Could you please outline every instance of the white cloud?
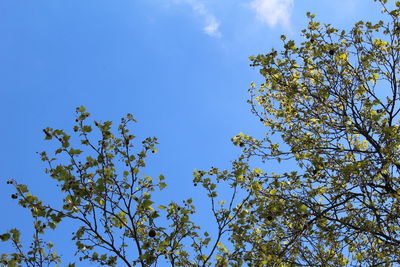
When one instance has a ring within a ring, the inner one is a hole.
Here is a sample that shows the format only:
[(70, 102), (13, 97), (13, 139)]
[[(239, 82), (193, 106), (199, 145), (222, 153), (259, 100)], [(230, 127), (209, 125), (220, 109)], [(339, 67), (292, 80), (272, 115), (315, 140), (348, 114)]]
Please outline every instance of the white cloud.
[(221, 36), (221, 33), (219, 31), (219, 27), (220, 23), (214, 18), (216, 17), (211, 17), (207, 19), (207, 25), (202, 29), (209, 35), (219, 37)]
[(250, 6), (256, 13), (258, 19), (271, 27), (275, 27), (278, 23), (285, 27), (290, 28), (290, 18), (294, 0), (253, 0), (250, 4)]
[(210, 12), (209, 11), (204, 4), (204, 3), (199, 0), (176, 0), (173, 2), (178, 3), (185, 3), (189, 5), (195, 13), (196, 15), (200, 17), (204, 20), (204, 24), (203, 31), (207, 34), (214, 37), (220, 37), (221, 35), (219, 28), (220, 24), (216, 17)]

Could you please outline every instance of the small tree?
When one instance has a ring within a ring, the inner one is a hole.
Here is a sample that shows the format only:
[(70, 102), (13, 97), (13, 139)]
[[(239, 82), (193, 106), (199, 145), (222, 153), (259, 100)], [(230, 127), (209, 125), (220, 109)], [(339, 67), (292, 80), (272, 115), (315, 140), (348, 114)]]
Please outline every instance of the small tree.
[[(134, 152), (134, 136), (128, 133), (127, 124), (135, 120), (129, 114), (118, 127), (119, 135), (112, 134), (111, 122), (94, 123), (101, 135), (97, 143), (88, 138), (92, 128), (86, 121), (89, 115), (83, 107), (78, 108), (75, 131), (79, 134), (84, 151), (71, 147), (70, 136), (60, 130), (44, 129), (46, 139), (57, 139), (61, 146), (54, 153), (68, 156), (68, 163), (56, 164), (57, 160), (42, 152), (41, 157), (49, 166), (46, 172), (60, 183), (64, 197), (62, 206), (57, 208), (40, 201), (29, 193), (26, 186), (10, 181), (18, 191), (11, 197), (19, 199), (19, 204), (31, 210), (34, 220), (35, 236), (30, 250), (23, 251), (17, 228), (0, 236), (3, 241), (11, 240), (17, 250), (14, 254), (2, 254), (2, 261), (11, 266), (23, 263), (30, 267), (60, 263), (60, 257), (55, 254), (50, 243), (46, 244), (39, 236), (48, 228), (54, 228), (64, 218), (72, 219), (77, 227), (73, 234), (80, 260), (87, 260), (104, 265), (151, 266), (163, 259), (172, 266), (240, 266), (245, 264), (249, 266), (392, 266), (400, 263), (400, 177), (400, 126), (398, 118), (400, 112), (399, 71), (400, 49), (399, 43), (400, 27), (399, 20), (400, 2), (396, 1), (394, 10), (389, 10), (386, 0), (375, 0), (382, 5), (387, 21), (357, 23), (350, 32), (340, 31), (329, 25), (322, 25), (314, 20), (314, 15), (308, 14), (310, 21), (307, 29), (302, 31), (305, 41), (298, 45), (282, 36), (284, 50), (279, 53), (274, 50), (267, 54), (249, 58), (266, 79), (258, 88), (254, 83), (249, 90), (252, 110), (267, 129), (266, 136), (260, 140), (244, 134), (233, 137), (233, 143), (243, 148), (243, 154), (235, 161), (229, 171), (212, 168), (208, 171), (195, 171), (193, 183), (204, 186), (211, 203), (211, 211), (216, 221), (216, 234), (213, 239), (189, 218), (196, 211), (191, 199), (185, 200), (182, 205), (172, 202), (165, 206), (155, 204), (152, 199), (152, 193), (165, 187), (163, 175), (156, 180), (140, 174), (147, 154), (155, 151), (156, 139), (146, 139), (141, 150)], [(272, 173), (251, 167), (256, 159), (284, 164), (288, 172)], [(220, 183), (231, 189), (230, 196), (223, 195), (227, 202), (219, 201)]]

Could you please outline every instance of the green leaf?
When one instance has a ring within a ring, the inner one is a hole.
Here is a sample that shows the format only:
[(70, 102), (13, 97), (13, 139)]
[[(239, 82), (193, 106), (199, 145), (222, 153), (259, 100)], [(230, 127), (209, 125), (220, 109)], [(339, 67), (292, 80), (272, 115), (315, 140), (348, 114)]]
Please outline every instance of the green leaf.
[(270, 195), (274, 195), (278, 192), (274, 189), (271, 189), (269, 192)]
[(82, 151), (78, 149), (76, 149), (70, 148), (69, 153), (72, 155), (78, 155), (82, 153), (84, 151)]
[(15, 240), (18, 244), (20, 241), (20, 234), (19, 230), (18, 230), (14, 228), (15, 229), (11, 229), (10, 232), (12, 234), (13, 240)]
[(52, 229), (54, 230), (56, 227), (56, 223), (52, 222), (48, 222), (48, 226)]
[(0, 235), (1, 241), (8, 241), (11, 236), (9, 233), (5, 233), (5, 234)]
[(154, 202), (148, 199), (145, 199), (142, 203), (142, 205), (146, 208), (147, 208), (153, 204)]

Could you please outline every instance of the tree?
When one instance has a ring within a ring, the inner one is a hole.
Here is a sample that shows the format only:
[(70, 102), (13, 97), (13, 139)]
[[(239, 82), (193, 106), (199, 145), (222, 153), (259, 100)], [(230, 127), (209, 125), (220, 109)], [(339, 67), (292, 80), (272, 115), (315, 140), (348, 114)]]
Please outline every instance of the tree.
[(300, 266), (337, 266), (348, 265), (389, 266), (400, 263), (400, 177), (400, 130), (398, 116), (400, 111), (399, 70), (400, 51), (399, 40), (400, 31), (399, 16), (400, 2), (396, 1), (394, 10), (389, 10), (387, 1), (380, 0), (386, 20), (375, 23), (359, 21), (349, 32), (337, 30), (330, 25), (322, 25), (314, 20), (314, 15), (308, 14), (310, 21), (308, 28), (302, 31), (305, 41), (298, 45), (282, 36), (284, 50), (280, 53), (273, 50), (269, 53), (252, 58), (253, 66), (258, 66), (266, 81), (258, 87), (253, 84), (250, 90), (252, 111), (256, 114), (269, 131), (261, 141), (245, 135), (238, 135), (233, 141), (245, 145), (244, 155), (248, 158), (260, 157), (263, 161), (276, 160), (283, 163), (291, 162), (299, 167), (292, 171), (273, 175), (262, 174), (259, 179), (248, 181), (258, 187), (237, 220), (232, 237), (235, 245), (234, 252), (240, 252), (243, 258), (249, 257), (255, 266), (259, 260), (264, 260), (268, 265), (281, 264)]
[[(190, 215), (196, 211), (191, 199), (184, 200), (182, 205), (172, 201), (167, 205), (155, 205), (151, 194), (156, 190), (163, 190), (166, 186), (163, 174), (156, 180), (141, 173), (141, 169), (146, 166), (145, 159), (149, 153), (156, 153), (157, 138), (148, 138), (141, 142), (142, 148), (136, 151), (135, 136), (129, 133), (128, 125), (136, 120), (129, 113), (118, 126), (118, 134), (113, 133), (111, 121), (100, 122), (94, 121), (94, 127), (98, 128), (100, 134), (97, 141), (93, 141), (92, 127), (88, 121), (90, 115), (83, 106), (77, 109), (76, 124), (72, 130), (79, 136), (81, 149), (74, 148), (71, 144), (71, 137), (62, 130), (49, 128), (43, 130), (46, 140), (55, 139), (59, 145), (52, 156), (44, 151), (40, 153), (41, 158), (48, 166), (45, 172), (58, 182), (63, 199), (61, 205), (44, 203), (30, 193), (26, 185), (20, 184), (11, 179), (6, 182), (15, 186), (16, 192), (11, 197), (19, 200), (19, 205), (30, 210), (33, 218), (34, 236), (29, 250), (23, 250), (19, 229), (13, 229), (0, 236), (2, 241), (11, 241), (16, 250), (15, 254), (1, 254), (2, 265), (14, 266), (22, 264), (26, 266), (53, 266), (61, 263), (61, 257), (57, 255), (51, 242), (46, 243), (43, 239), (43, 235), (47, 229), (55, 229), (62, 220), (69, 219), (74, 222), (72, 226), (76, 228), (72, 234), (72, 239), (75, 243), (80, 262), (86, 260), (102, 265), (114, 266), (118, 265), (131, 266), (137, 265), (146, 266), (154, 265), (162, 259), (172, 266), (207, 266), (211, 264), (211, 257), (217, 249), (223, 249), (220, 238), (232, 220), (215, 213), (218, 224), (217, 239), (213, 243), (207, 232), (199, 234), (199, 227), (190, 220)], [(191, 255), (186, 244), (190, 245)], [(75, 262), (68, 265), (75, 266)]]
[[(10, 240), (16, 249), (15, 254), (3, 254), (1, 260), (11, 266), (23, 263), (28, 266), (39, 266), (60, 263), (60, 257), (55, 254), (51, 243), (45, 243), (41, 236), (47, 228), (55, 228), (65, 217), (74, 220), (77, 226), (73, 236), (81, 260), (87, 260), (103, 265), (150, 266), (162, 261), (171, 266), (312, 266), (392, 266), (400, 263), (400, 177), (400, 156), (399, 93), (400, 27), (399, 20), (400, 2), (396, 0), (394, 9), (390, 10), (386, 0), (375, 0), (380, 3), (387, 20), (376, 23), (360, 21), (348, 32), (317, 23), (313, 14), (308, 14), (310, 21), (307, 29), (303, 30), (304, 42), (298, 44), (282, 35), (283, 52), (276, 51), (250, 58), (253, 66), (258, 67), (266, 81), (259, 86), (251, 85), (249, 102), (253, 112), (266, 128), (265, 137), (259, 139), (243, 134), (236, 135), (231, 141), (243, 149), (242, 155), (234, 162), (230, 170), (211, 169), (207, 171), (195, 171), (193, 183), (203, 185), (211, 204), (211, 212), (215, 218), (216, 234), (212, 237), (189, 218), (196, 211), (191, 199), (184, 200), (183, 205), (173, 202), (165, 206), (154, 204), (151, 194), (166, 187), (162, 174), (156, 181), (141, 174), (148, 152), (155, 152), (156, 139), (150, 137), (143, 142), (141, 150), (134, 152), (134, 135), (130, 134), (126, 125), (134, 120), (131, 114), (124, 118), (118, 128), (119, 134), (113, 134), (110, 122), (93, 122), (100, 131), (99, 141), (94, 142), (88, 137), (93, 128), (86, 122), (89, 115), (83, 107), (78, 108), (75, 132), (79, 135), (84, 151), (71, 147), (70, 138), (63, 130), (44, 129), (46, 139), (56, 139), (61, 146), (54, 153), (68, 156), (68, 162), (61, 156), (58, 161), (43, 151), (40, 158), (48, 164), (48, 174), (60, 183), (64, 198), (61, 207), (46, 204), (30, 194), (26, 186), (10, 180), (17, 190), (12, 197), (18, 199), (21, 206), (31, 209), (35, 232), (32, 245), (28, 251), (23, 250), (17, 228), (0, 236), (3, 241)], [(264, 163), (275, 162), (292, 169), (279, 173), (270, 173), (254, 167), (259, 159)], [(230, 195), (220, 195), (220, 187), (231, 188)], [(217, 201), (222, 197), (228, 202)]]

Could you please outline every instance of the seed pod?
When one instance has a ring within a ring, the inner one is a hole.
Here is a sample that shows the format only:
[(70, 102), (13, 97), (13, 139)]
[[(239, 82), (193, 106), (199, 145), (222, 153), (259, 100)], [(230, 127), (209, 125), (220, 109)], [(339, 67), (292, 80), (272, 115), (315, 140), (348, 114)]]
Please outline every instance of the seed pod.
[(150, 229), (149, 233), (148, 231), (148, 236), (152, 238), (156, 236), (156, 231), (154, 229)]

